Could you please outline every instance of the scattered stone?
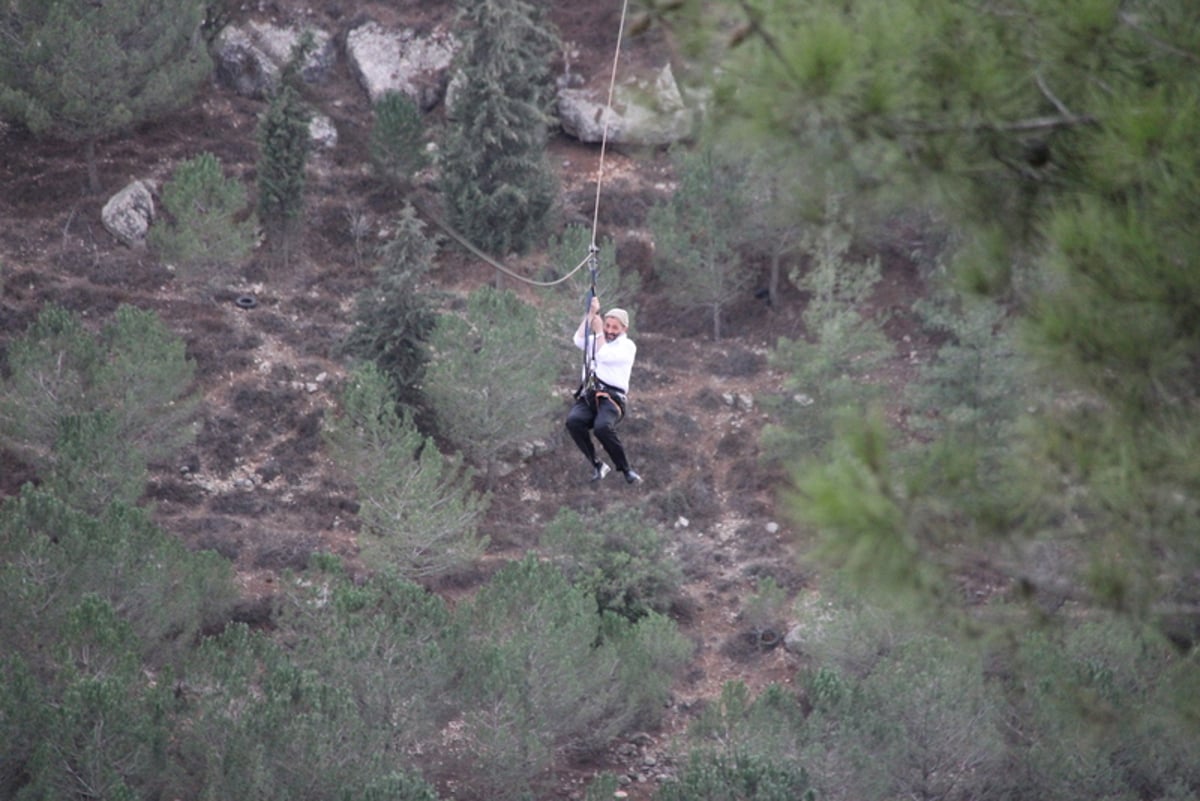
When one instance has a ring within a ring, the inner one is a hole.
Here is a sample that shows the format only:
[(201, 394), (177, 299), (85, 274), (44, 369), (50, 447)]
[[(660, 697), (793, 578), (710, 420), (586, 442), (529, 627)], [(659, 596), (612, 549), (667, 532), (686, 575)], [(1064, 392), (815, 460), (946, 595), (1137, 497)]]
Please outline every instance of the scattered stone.
[(803, 635), (803, 631), (801, 625), (794, 625), (785, 635), (783, 643), (785, 650), (791, 653), (799, 655), (803, 653), (802, 643)]
[(309, 135), (311, 140), (316, 147), (323, 150), (330, 150), (337, 146), (338, 138), (338, 132), (335, 124), (331, 118), (323, 114), (313, 114), (309, 127)]
[(145, 238), (155, 213), (153, 196), (150, 184), (136, 179), (111, 197), (102, 208), (101, 216), (104, 227), (116, 238), (124, 244), (131, 247), (141, 247), (145, 245)]

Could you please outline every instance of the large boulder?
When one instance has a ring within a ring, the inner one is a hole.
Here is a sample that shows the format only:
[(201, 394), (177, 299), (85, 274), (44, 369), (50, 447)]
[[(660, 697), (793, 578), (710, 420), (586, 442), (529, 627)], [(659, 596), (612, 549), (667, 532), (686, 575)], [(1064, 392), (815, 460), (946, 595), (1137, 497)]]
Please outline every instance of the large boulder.
[(144, 247), (146, 237), (155, 212), (152, 188), (146, 182), (135, 180), (111, 197), (102, 208), (101, 214), (102, 224), (112, 235), (125, 245), (132, 247)]
[(399, 92), (409, 97), (423, 110), (429, 110), (438, 104), (444, 96), (448, 72), (460, 44), (448, 30), (438, 29), (425, 36), (419, 36), (412, 29), (390, 30), (374, 22), (368, 22), (349, 31), (346, 37), (347, 58), (354, 73), (373, 104), (379, 102), (388, 92)]
[(301, 78), (307, 83), (318, 83), (328, 78), (336, 60), (336, 46), (329, 32), (314, 28), (279, 27), (268, 23), (249, 22), (244, 24), (227, 26), (218, 35), (212, 47), (216, 78), (219, 83), (246, 97), (265, 98), (278, 87), (283, 68), (291, 57), (293, 50), (305, 33), (311, 33), (315, 45), (300, 67)]
[(687, 102), (668, 63), (659, 71), (647, 76), (640, 76), (615, 87), (612, 109), (607, 108), (607, 95), (592, 89), (560, 89), (557, 96), (559, 120), (564, 132), (583, 142), (598, 143), (604, 139), (607, 120), (607, 141), (611, 143), (644, 146), (667, 145), (693, 137), (701, 112), (699, 104)]

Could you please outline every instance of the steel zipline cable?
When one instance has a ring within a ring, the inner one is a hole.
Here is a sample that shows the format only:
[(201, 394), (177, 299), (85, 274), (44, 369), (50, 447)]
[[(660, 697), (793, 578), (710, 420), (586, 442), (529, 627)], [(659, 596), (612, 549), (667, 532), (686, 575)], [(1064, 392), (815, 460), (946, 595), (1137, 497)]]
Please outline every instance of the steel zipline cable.
[(596, 243), (605, 156), (620, 53), (628, 10), (629, 0), (623, 0), (605, 108), (603, 113), (604, 119), (597, 172), (596, 186), (589, 251), (582, 261), (561, 277), (548, 281), (538, 281), (518, 274), (479, 249), (430, 209), (419, 203), (421, 210), (451, 237), (473, 255), (509, 277), (532, 286), (551, 287), (565, 282), (586, 266), (590, 269), (590, 288), (587, 301), (588, 309), (595, 292), (598, 247)]
[(592, 331), (590, 320), (586, 320), (590, 312), (592, 299), (596, 297), (596, 282), (598, 270), (598, 257), (599, 248), (596, 242), (606, 149), (620, 54), (628, 7), (628, 0), (623, 0), (611, 71), (608, 93), (603, 114), (604, 121), (597, 169), (596, 188), (589, 251), (584, 263), (588, 264), (590, 273), (590, 287), (585, 304), (583, 390), (589, 389), (593, 383), (597, 342), (597, 334)]

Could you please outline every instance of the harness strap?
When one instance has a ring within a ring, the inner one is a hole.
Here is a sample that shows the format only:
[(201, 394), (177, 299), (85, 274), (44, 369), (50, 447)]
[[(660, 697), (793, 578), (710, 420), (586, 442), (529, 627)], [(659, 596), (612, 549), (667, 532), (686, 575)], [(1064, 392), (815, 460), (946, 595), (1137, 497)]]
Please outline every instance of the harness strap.
[(620, 414), (618, 420), (624, 417), (626, 410), (626, 393), (618, 388), (610, 386), (596, 379), (597, 386), (593, 394), (594, 402), (598, 410), (600, 399), (606, 399), (617, 407)]

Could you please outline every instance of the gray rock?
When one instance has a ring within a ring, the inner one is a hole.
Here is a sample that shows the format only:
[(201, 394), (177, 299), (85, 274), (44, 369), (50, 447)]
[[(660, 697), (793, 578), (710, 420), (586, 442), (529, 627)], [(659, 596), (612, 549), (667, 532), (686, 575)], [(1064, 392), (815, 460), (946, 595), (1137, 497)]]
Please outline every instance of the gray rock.
[(668, 64), (652, 75), (619, 85), (615, 90), (612, 108), (606, 108), (607, 96), (596, 90), (576, 89), (561, 89), (557, 95), (559, 121), (565, 132), (583, 142), (598, 143), (606, 137), (610, 143), (646, 146), (666, 145), (691, 138), (702, 113), (686, 101)]
[(152, 189), (146, 182), (135, 180), (111, 197), (102, 208), (101, 216), (104, 227), (116, 238), (124, 244), (131, 247), (139, 247), (144, 246), (147, 233), (155, 213)]
[(803, 654), (803, 637), (804, 633), (801, 625), (795, 625), (788, 630), (783, 642), (784, 648), (790, 653), (799, 655)]
[(299, 70), (302, 79), (310, 83), (317, 83), (328, 78), (336, 61), (336, 47), (330, 34), (319, 29), (284, 28), (263, 23), (250, 22), (243, 25), (231, 25), (222, 30), (214, 42), (212, 50), (217, 82), (243, 96), (263, 99), (278, 87), (283, 68), (305, 32), (311, 32), (315, 46)]
[(346, 38), (347, 57), (353, 71), (372, 103), (378, 103), (388, 92), (399, 92), (411, 98), (423, 111), (432, 108), (444, 97), (448, 71), (460, 44), (448, 31), (438, 29), (423, 38), (410, 29), (396, 31), (387, 29), (375, 22), (369, 22), (350, 31)]

